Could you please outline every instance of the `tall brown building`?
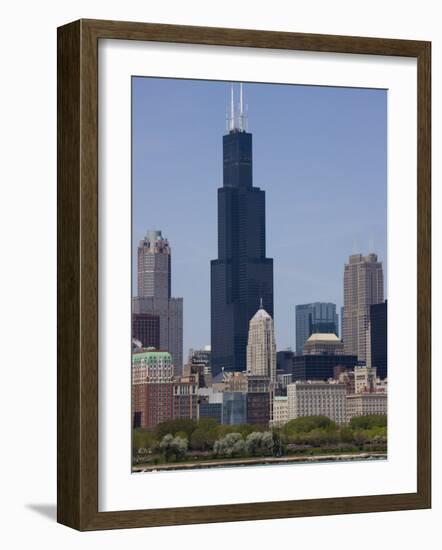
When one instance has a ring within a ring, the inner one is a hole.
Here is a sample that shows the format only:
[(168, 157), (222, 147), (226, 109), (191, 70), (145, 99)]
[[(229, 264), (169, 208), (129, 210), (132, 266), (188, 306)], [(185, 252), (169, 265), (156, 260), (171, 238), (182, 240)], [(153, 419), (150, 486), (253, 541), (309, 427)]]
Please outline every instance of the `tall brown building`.
[(366, 256), (359, 254), (351, 255), (344, 269), (344, 299), (343, 322), (343, 337), (345, 353), (358, 356), (358, 360), (365, 361), (367, 356), (366, 341), (366, 335), (370, 317), (370, 305), (383, 302), (384, 296), (383, 267), (376, 254), (371, 253)]

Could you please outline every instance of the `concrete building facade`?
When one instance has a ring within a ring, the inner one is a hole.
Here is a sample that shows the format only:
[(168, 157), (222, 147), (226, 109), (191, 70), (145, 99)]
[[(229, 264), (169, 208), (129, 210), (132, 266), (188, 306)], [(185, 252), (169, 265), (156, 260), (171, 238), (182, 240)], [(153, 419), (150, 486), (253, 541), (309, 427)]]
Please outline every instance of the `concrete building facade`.
[(353, 416), (354, 417), (372, 415), (387, 415), (387, 393), (383, 391), (380, 392), (364, 393), (349, 395), (346, 398), (347, 420), (349, 422)]
[(263, 309), (261, 300), (260, 308), (250, 320), (247, 349), (247, 374), (253, 376), (260, 376), (269, 377), (271, 382), (275, 382), (276, 378), (276, 345), (275, 341), (273, 320), (269, 314)]
[(295, 382), (287, 386), (288, 410), (288, 420), (308, 416), (325, 416), (339, 424), (345, 424), (347, 420), (346, 407), (346, 397), (347, 393), (345, 384), (309, 381), (310, 382)]
[(275, 396), (273, 400), (273, 417), (271, 422), (272, 426), (277, 427), (283, 426), (284, 424), (288, 422), (288, 396)]
[(376, 254), (371, 253), (366, 256), (359, 254), (351, 255), (344, 268), (344, 300), (343, 323), (343, 337), (345, 353), (357, 355), (359, 360), (366, 361), (367, 353), (367, 331), (370, 318), (370, 305), (383, 302), (384, 296), (383, 267)]

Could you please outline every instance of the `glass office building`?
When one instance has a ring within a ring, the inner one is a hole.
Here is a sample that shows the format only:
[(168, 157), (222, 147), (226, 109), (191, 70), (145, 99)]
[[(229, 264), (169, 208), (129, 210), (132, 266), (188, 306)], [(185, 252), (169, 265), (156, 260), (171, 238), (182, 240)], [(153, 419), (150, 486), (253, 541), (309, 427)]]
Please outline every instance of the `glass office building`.
[(338, 321), (338, 316), (336, 312), (336, 304), (323, 302), (313, 302), (315, 303), (304, 304), (296, 306), (296, 354), (302, 354), (304, 345), (307, 339), (314, 333), (330, 333), (339, 334)]

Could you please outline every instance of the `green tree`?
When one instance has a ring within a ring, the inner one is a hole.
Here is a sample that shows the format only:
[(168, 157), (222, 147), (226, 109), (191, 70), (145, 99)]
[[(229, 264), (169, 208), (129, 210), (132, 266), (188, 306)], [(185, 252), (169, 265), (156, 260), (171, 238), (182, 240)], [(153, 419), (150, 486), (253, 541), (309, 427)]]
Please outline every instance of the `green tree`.
[(306, 433), (313, 431), (311, 430), (319, 429), (336, 430), (336, 424), (329, 418), (325, 416), (305, 416), (307, 417), (302, 417), (291, 420), (283, 426), (283, 430), (285, 434), (290, 435), (303, 432)]
[(220, 426), (216, 420), (212, 418), (208, 417), (204, 417), (199, 419), (198, 424), (198, 428), (201, 428), (207, 430), (212, 430), (216, 429)]
[(217, 427), (208, 428), (199, 426), (196, 430), (192, 433), (190, 441), (190, 445), (192, 449), (197, 450), (205, 451), (213, 448), (213, 446), (218, 436)]
[(142, 429), (138, 428), (138, 429), (133, 430), (132, 438), (132, 442), (133, 454), (144, 454), (155, 449), (158, 445), (158, 441), (155, 435), (152, 431), (146, 429)]
[(159, 440), (165, 436), (165, 435), (170, 434), (175, 435), (179, 432), (185, 433), (188, 439), (189, 439), (193, 431), (196, 429), (197, 425), (196, 421), (189, 419), (177, 419), (173, 420), (168, 420), (158, 424), (155, 428), (155, 432)]
[(167, 463), (173, 459), (178, 460), (184, 457), (186, 454), (188, 446), (188, 440), (184, 438), (177, 436), (174, 437), (172, 434), (166, 434), (162, 439), (160, 444), (160, 448), (164, 454)]
[(351, 428), (356, 429), (370, 429), (376, 427), (387, 427), (387, 415), (367, 415), (365, 416), (351, 417), (350, 424)]
[(347, 443), (352, 443), (354, 440), (354, 434), (353, 430), (349, 427), (343, 427), (340, 431), (340, 438), (342, 442)]

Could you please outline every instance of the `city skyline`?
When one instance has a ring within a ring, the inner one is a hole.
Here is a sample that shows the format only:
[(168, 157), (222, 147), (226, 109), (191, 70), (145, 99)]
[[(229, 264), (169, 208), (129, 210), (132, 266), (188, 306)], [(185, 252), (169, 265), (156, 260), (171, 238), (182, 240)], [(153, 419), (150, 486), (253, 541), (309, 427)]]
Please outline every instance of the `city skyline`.
[[(374, 247), (386, 269), (386, 96), (383, 90), (329, 89), (310, 87), (247, 84), (244, 89), (249, 107), (250, 129), (254, 137), (254, 184), (266, 191), (267, 256), (275, 259), (275, 329), (279, 350), (295, 345), (295, 305), (317, 301), (329, 301), (342, 306), (342, 279), (344, 262), (355, 249), (354, 239), (360, 232), (379, 244)], [(223, 116), (230, 87), (230, 83), (134, 78), (133, 238), (135, 247), (149, 229), (160, 229), (172, 247), (173, 295), (184, 297), (184, 356), (190, 347), (201, 347), (210, 342), (210, 262), (216, 250), (216, 192), (222, 181), (221, 139), (225, 133)], [(296, 146), (291, 172), (284, 172), (289, 137)], [(354, 205), (354, 195), (361, 192), (361, 181), (370, 184), (370, 193)], [(318, 117), (322, 119), (322, 132), (335, 141), (311, 133), (318, 123)], [(164, 111), (163, 125), (154, 120), (173, 96), (174, 100)], [(164, 132), (171, 117), (178, 117), (171, 132)], [(314, 156), (300, 136), (314, 141)], [(183, 131), (192, 129), (192, 140), (184, 140)], [(355, 181), (354, 154), (360, 177)], [(288, 128), (287, 119), (299, 122), (297, 126)], [(165, 161), (173, 151), (177, 163)], [(193, 115), (196, 128), (185, 124)], [(309, 116), (299, 117), (301, 108), (307, 109)], [(365, 121), (367, 132), (360, 132), (360, 124)], [(340, 112), (342, 124), (337, 124), (336, 111)], [(341, 228), (347, 225), (352, 228), (351, 234)], [(334, 233), (328, 230), (330, 223), (336, 227)], [(312, 116), (313, 106), (320, 113)], [(328, 184), (324, 185), (326, 167)], [(265, 100), (265, 109), (258, 107)], [(362, 253), (369, 247), (361, 245)]]

